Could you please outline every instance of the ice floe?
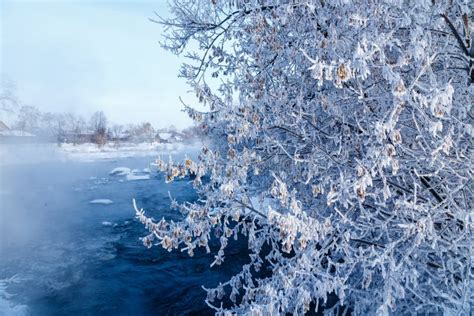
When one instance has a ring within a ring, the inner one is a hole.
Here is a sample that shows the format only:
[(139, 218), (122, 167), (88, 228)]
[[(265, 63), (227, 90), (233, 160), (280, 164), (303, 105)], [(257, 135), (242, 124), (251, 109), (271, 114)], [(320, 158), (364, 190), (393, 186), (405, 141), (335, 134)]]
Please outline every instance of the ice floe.
[(113, 203), (113, 201), (109, 199), (95, 199), (88, 202), (91, 204), (97, 204), (108, 205)]
[(149, 174), (143, 175), (138, 175), (131, 173), (133, 174), (128, 174), (126, 177), (127, 180), (130, 181), (147, 180), (151, 179)]
[(109, 175), (114, 175), (123, 176), (127, 175), (131, 173), (131, 169), (126, 167), (116, 167), (118, 168), (114, 168), (111, 172), (110, 170)]
[[(149, 168), (146, 168), (142, 170), (138, 169), (135, 169), (131, 170), (130, 168), (126, 167), (118, 167), (114, 169), (108, 174), (112, 175), (121, 176), (125, 176), (126, 181), (130, 181), (149, 180), (150, 178), (150, 172), (151, 172)], [(123, 182), (122, 178), (121, 180), (120, 178), (119, 182)]]

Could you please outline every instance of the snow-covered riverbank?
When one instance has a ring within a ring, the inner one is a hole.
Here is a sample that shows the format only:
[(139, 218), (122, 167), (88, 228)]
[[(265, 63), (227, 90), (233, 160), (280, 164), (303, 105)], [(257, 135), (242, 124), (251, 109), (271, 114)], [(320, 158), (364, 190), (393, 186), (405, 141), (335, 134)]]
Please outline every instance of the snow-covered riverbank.
[(187, 145), (179, 143), (162, 143), (155, 142), (151, 143), (123, 143), (117, 146), (117, 144), (109, 143), (101, 147), (99, 147), (95, 144), (86, 143), (77, 145), (65, 144), (57, 148), (58, 152), (65, 154), (67, 158), (75, 160), (88, 161), (94, 161), (100, 159), (112, 159), (130, 157), (156, 156), (166, 154), (173, 154), (189, 148), (193, 150), (195, 146), (197, 149), (199, 145)]
[(117, 146), (116, 144), (110, 143), (100, 147), (95, 144), (89, 143), (75, 145), (71, 144), (63, 144), (59, 146), (56, 144), (0, 144), (0, 165), (32, 163), (40, 163), (46, 161), (56, 160), (63, 161), (73, 161), (90, 162), (100, 160), (111, 160), (121, 158), (155, 156), (174, 154), (178, 152), (185, 151), (196, 152), (202, 145), (197, 143), (192, 145), (177, 143), (170, 143), (166, 144), (157, 142), (151, 143), (123, 143)]

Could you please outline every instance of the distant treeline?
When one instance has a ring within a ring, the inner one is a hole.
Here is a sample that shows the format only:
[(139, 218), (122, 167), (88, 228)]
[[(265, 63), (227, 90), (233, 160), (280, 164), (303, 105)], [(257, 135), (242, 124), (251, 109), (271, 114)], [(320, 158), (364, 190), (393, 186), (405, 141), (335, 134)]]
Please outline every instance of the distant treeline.
[(47, 139), (58, 143), (71, 143), (76, 144), (92, 142), (102, 146), (108, 142), (114, 142), (118, 145), (122, 142), (193, 142), (201, 137), (200, 129), (192, 127), (180, 130), (173, 126), (164, 128), (156, 129), (149, 122), (145, 122), (138, 124), (128, 124), (124, 125), (116, 124), (110, 124), (104, 112), (98, 111), (91, 115), (89, 118), (71, 113), (56, 113), (42, 112), (33, 106), (23, 105), (16, 112), (16, 118), (10, 126), (0, 120), (0, 136), (11, 137), (27, 136), (34, 137), (43, 140)]

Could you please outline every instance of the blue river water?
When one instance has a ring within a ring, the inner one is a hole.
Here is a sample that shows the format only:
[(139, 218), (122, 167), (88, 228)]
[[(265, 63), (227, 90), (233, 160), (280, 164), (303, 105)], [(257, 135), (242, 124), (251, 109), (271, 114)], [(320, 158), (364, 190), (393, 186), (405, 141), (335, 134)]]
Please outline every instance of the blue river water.
[[(188, 178), (166, 184), (162, 175), (152, 170), (150, 180), (128, 181), (124, 176), (108, 175), (112, 169), (123, 166), (133, 169), (146, 169), (155, 157), (125, 158), (87, 162), (46, 160), (34, 163), (34, 154), (31, 163), (23, 163), (1, 166), (0, 199), (0, 280), (15, 276), (15, 281), (8, 284), (8, 297), (1, 293), (11, 306), (24, 306), (29, 315), (160, 315), (214, 314), (204, 303), (205, 293), (201, 286), (212, 287), (236, 274), (248, 259), (245, 253), (245, 241), (241, 239), (231, 244), (226, 254), (226, 262), (221, 266), (209, 268), (214, 256), (198, 250), (192, 258), (178, 251), (169, 253), (160, 247), (146, 249), (138, 238), (147, 234), (143, 226), (136, 220), (132, 204), (132, 198), (153, 217), (179, 219), (180, 215), (170, 209), (169, 193), (179, 201), (193, 201), (198, 198)], [(93, 199), (110, 199), (112, 204), (90, 204)], [(178, 153), (174, 159), (181, 159), (184, 153)]]

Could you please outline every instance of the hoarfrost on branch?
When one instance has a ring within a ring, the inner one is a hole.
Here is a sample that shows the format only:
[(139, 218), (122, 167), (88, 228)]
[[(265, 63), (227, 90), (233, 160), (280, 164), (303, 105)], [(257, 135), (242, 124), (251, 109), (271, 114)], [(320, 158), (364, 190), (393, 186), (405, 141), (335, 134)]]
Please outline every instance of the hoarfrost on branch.
[[(191, 174), (196, 176), (194, 183), (203, 199), (198, 203), (172, 204), (186, 217), (182, 222), (154, 221), (137, 208), (137, 215), (151, 233), (142, 240), (148, 247), (156, 243), (169, 250), (180, 249), (192, 255), (197, 247), (209, 248), (211, 236), (218, 232), (221, 246), (212, 265), (224, 263), (228, 239), (244, 233), (247, 237), (251, 261), (227, 282), (207, 290), (207, 302), (217, 313), (286, 314), (305, 314), (310, 308), (322, 309), (330, 315), (350, 311), (357, 315), (430, 313), (469, 314), (472, 303), (473, 207), (472, 158), (474, 78), (473, 3), (468, 0), (437, 1), (382, 1), (174, 0), (171, 6), (173, 18), (156, 20), (168, 29), (163, 45), (176, 54), (185, 54), (189, 61), (179, 72), (194, 89), (199, 100), (210, 109), (203, 113), (186, 106), (187, 113), (199, 124), (211, 141), (196, 161), (186, 160), (180, 163), (158, 161), (159, 168), (166, 173), (168, 181)], [(260, 268), (270, 268), (270, 276), (257, 277)], [(223, 307), (220, 302), (225, 295), (235, 304)], [(329, 295), (338, 296), (335, 304), (326, 304)], [(209, 175), (209, 182), (200, 180)]]

